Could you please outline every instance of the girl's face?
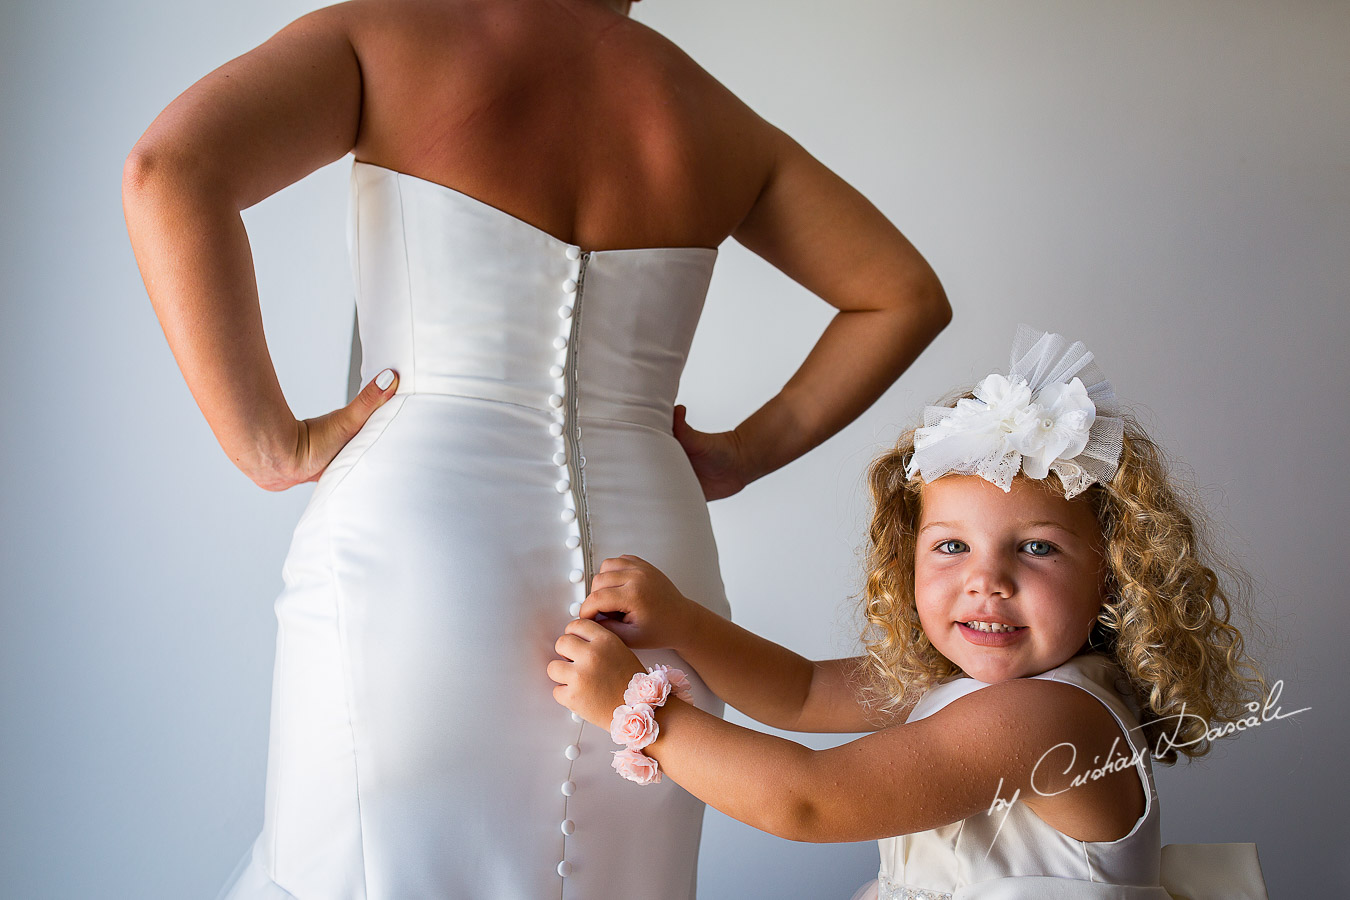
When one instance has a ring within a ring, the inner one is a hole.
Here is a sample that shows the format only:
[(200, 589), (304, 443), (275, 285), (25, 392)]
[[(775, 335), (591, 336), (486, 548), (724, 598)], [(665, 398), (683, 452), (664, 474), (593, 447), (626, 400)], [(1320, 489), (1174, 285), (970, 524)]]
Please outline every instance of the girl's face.
[(1104, 568), (1101, 533), (1091, 506), (1083, 499), (1065, 500), (1056, 484), (1017, 477), (1009, 494), (978, 476), (948, 475), (923, 486), (915, 565), (915, 595), (920, 621), (934, 647), (969, 676), (988, 683), (1039, 674), (1061, 664), (1082, 650), (1103, 601)]

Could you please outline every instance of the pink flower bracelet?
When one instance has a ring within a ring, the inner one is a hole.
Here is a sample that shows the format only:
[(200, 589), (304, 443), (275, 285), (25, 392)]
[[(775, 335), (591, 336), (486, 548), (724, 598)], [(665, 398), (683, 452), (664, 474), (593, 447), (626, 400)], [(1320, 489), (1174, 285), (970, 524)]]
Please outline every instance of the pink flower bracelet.
[(634, 674), (624, 694), (624, 704), (615, 709), (610, 727), (610, 735), (617, 744), (624, 745), (625, 749), (614, 752), (612, 766), (621, 776), (642, 785), (658, 783), (661, 779), (658, 762), (640, 751), (656, 740), (659, 734), (659, 726), (654, 717), (655, 709), (663, 705), (671, 694), (686, 702), (692, 702), (692, 690), (688, 677), (682, 670), (656, 664), (645, 673)]

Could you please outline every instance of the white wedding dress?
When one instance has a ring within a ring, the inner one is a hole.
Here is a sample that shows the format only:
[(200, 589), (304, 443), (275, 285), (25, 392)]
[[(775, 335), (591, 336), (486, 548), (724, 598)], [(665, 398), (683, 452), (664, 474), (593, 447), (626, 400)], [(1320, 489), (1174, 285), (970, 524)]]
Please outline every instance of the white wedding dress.
[[(703, 805), (675, 784), (638, 787), (611, 771), (611, 738), (554, 703), (546, 667), (600, 560), (635, 553), (663, 569), (686, 594), (728, 614), (705, 502), (689, 461), (670, 433), (674, 398), (717, 255), (713, 248), (666, 248), (586, 252), (451, 188), (361, 162), (353, 168), (352, 258), (357, 288), (364, 381), (388, 366), (399, 371), (399, 388), (325, 471), (298, 526), (283, 570), (263, 831), (222, 893), (222, 898), (572, 900), (689, 900), (694, 894)], [(720, 713), (721, 704), (691, 671), (698, 705)], [(688, 666), (671, 652), (653, 652), (643, 660)]]

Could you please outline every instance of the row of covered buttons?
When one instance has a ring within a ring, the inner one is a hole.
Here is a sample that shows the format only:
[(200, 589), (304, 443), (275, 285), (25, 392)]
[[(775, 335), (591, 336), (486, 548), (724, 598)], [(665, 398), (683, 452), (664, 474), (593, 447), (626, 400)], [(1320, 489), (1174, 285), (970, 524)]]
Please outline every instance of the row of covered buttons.
[[(562, 285), (564, 299), (557, 311), (564, 330), (552, 343), (562, 358), (550, 367), (549, 374), (556, 382), (555, 392), (548, 397), (549, 406), (557, 411), (557, 418), (549, 426), (550, 435), (562, 439), (551, 460), (560, 471), (554, 488), (565, 499), (560, 519), (569, 526), (564, 546), (573, 555), (573, 565), (568, 576), (570, 584), (582, 585), (585, 575), (581, 543), (578, 499), (572, 489), (566, 433), (570, 424), (572, 437), (580, 438), (580, 427), (567, 421), (565, 401), (569, 343), (577, 296), (580, 265)], [(566, 816), (566, 801), (564, 801), (564, 818), (559, 827), (564, 836), (571, 836), (576, 828), (574, 821)], [(577, 759), (582, 751), (578, 742), (565, 746), (563, 755), (570, 762)], [(565, 858), (557, 864), (558, 875), (567, 879), (573, 872), (572, 863)], [(569, 615), (576, 617), (581, 609), (582, 589), (569, 605)], [(561, 786), (562, 797), (569, 798), (574, 794), (577, 785), (569, 778)], [(580, 249), (569, 246), (565, 251), (568, 259), (575, 262), (581, 258)], [(583, 721), (577, 714), (571, 713), (572, 721), (578, 725)], [(584, 465), (584, 458), (579, 458), (577, 469)]]

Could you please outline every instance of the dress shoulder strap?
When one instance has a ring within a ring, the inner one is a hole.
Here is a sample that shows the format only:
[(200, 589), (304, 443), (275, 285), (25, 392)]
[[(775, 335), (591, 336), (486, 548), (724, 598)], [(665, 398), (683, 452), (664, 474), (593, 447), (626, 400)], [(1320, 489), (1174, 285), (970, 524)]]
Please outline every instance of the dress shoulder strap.
[[(1093, 695), (1103, 704), (1117, 721), (1132, 751), (1142, 757), (1147, 757), (1147, 742), (1139, 726), (1140, 718), (1127, 683), (1119, 668), (1110, 658), (1098, 653), (1088, 653), (1073, 657), (1056, 668), (1031, 677), (1036, 679), (1057, 681), (1073, 685)], [(916, 704), (906, 722), (915, 722), (930, 716), (954, 701), (990, 685), (967, 676), (960, 676), (935, 685)]]

